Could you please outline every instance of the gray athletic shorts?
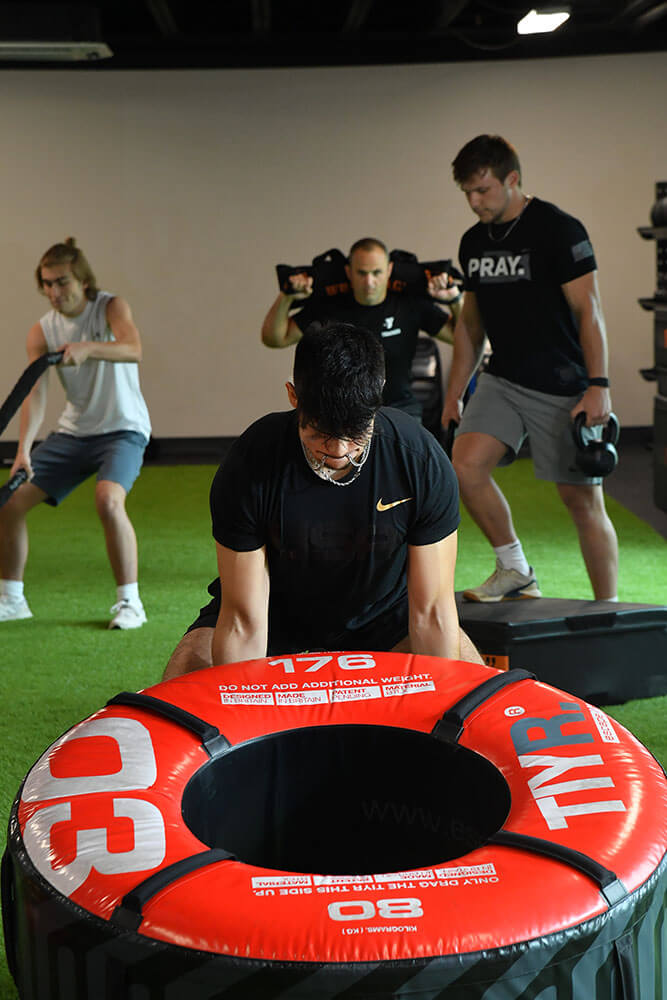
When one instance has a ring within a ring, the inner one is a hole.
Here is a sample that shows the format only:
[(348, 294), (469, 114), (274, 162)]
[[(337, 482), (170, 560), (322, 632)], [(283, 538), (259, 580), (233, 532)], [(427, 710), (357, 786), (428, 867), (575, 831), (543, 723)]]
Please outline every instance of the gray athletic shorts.
[(59, 432), (51, 433), (30, 455), (34, 475), (31, 481), (47, 494), (46, 503), (57, 507), (75, 488), (92, 475), (97, 473), (97, 480), (107, 480), (120, 484), (128, 494), (140, 471), (147, 442), (146, 436), (130, 430), (90, 436), (79, 437)]
[[(573, 441), (571, 411), (582, 396), (560, 396), (544, 393), (521, 386), (499, 377), (483, 373), (465, 408), (457, 433), (478, 432), (492, 436), (507, 446), (507, 451), (499, 465), (509, 465), (516, 458), (524, 440), (528, 437), (536, 478), (552, 482), (568, 484), (600, 484), (601, 478), (586, 477), (575, 465), (576, 448)], [(602, 427), (582, 428), (583, 441), (601, 439)]]

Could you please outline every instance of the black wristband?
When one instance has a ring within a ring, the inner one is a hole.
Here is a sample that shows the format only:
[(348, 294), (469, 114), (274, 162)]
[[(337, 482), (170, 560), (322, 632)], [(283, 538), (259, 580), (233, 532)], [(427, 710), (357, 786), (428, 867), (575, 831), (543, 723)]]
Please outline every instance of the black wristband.
[(609, 388), (609, 379), (606, 377), (594, 377), (588, 379), (588, 386), (593, 386), (600, 387)]

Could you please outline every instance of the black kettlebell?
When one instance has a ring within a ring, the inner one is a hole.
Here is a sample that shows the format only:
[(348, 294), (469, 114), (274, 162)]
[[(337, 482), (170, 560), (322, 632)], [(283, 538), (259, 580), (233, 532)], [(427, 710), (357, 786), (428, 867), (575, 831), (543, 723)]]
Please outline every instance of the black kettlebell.
[(618, 454), (615, 446), (618, 442), (620, 429), (619, 423), (614, 413), (610, 413), (608, 421), (603, 430), (602, 440), (592, 440), (584, 443), (582, 430), (588, 417), (584, 411), (580, 411), (576, 416), (572, 425), (572, 434), (576, 449), (576, 463), (579, 469), (589, 477), (605, 477), (613, 471), (618, 462)]

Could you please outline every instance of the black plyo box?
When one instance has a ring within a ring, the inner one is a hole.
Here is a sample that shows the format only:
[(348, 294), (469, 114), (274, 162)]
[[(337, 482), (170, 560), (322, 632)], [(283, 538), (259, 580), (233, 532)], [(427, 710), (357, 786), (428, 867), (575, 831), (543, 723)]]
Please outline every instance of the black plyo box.
[(488, 603), (465, 602), (457, 595), (460, 623), (489, 665), (505, 669), (521, 668), (531, 671), (538, 679), (597, 705), (614, 704), (637, 698), (653, 697), (667, 693), (667, 606), (544, 598)]

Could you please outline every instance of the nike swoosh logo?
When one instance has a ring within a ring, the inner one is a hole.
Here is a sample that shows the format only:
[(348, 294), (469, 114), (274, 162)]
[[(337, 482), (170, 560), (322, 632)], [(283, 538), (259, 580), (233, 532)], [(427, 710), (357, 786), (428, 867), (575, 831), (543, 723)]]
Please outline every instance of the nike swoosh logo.
[(392, 502), (384, 503), (381, 497), (377, 503), (376, 508), (378, 512), (382, 512), (390, 509), (404, 503), (409, 501), (414, 500), (414, 497), (410, 497), (402, 499)]

